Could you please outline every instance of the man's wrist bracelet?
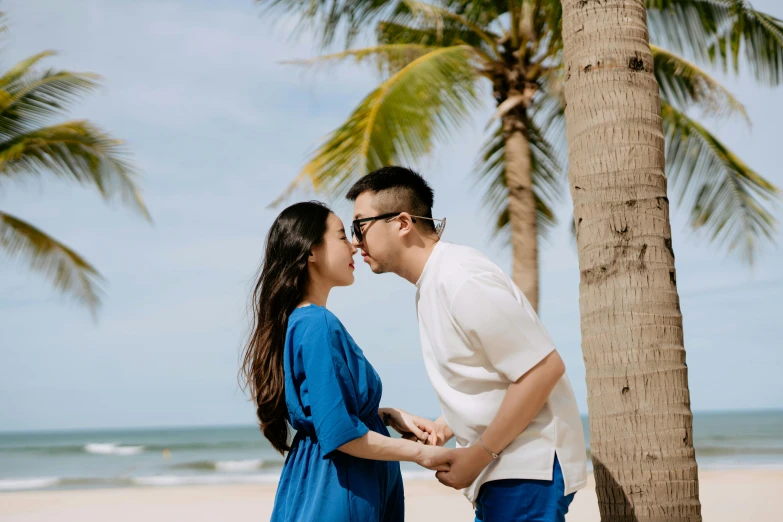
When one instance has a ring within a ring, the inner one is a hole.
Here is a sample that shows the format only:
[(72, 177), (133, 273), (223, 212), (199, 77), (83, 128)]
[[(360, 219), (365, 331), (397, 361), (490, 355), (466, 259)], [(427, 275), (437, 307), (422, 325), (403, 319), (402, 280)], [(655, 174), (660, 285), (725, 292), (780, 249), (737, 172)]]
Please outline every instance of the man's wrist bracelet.
[(485, 451), (491, 455), (493, 459), (498, 459), (500, 455), (497, 453), (493, 452), (486, 447), (481, 438), (480, 436), (478, 440), (481, 445)]

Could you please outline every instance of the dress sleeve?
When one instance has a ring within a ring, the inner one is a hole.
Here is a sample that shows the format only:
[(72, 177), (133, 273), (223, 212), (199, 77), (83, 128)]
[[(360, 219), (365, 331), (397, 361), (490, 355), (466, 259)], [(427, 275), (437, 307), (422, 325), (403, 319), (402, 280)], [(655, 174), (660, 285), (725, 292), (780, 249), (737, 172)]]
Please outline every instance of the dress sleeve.
[(520, 303), (509, 286), (495, 274), (487, 273), (473, 276), (464, 283), (454, 296), (451, 307), (454, 318), (464, 333), (474, 346), (483, 350), (493, 367), (510, 381), (515, 382), (555, 350), (555, 346), (540, 320), (527, 302)]
[(353, 356), (351, 349), (344, 344), (349, 342), (346, 335), (341, 335), (339, 331), (340, 326), (329, 320), (325, 311), (321, 317), (309, 325), (302, 338), (302, 357), (305, 376), (308, 384), (311, 406), (311, 416), (318, 441), (325, 455), (329, 455), (341, 446), (366, 434), (369, 430), (358, 418), (358, 399), (346, 358)]

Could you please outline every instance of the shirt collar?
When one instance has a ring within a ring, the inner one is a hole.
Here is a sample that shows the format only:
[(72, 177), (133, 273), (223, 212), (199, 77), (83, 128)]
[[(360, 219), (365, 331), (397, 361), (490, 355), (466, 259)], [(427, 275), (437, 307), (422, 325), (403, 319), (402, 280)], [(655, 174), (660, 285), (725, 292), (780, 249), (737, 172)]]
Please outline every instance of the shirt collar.
[(435, 260), (443, 249), (445, 241), (439, 240), (435, 245), (429, 257), (426, 262), (422, 273), (416, 283), (415, 286), (420, 289), (425, 281), (430, 277), (430, 273), (434, 271), (433, 265), (435, 264)]

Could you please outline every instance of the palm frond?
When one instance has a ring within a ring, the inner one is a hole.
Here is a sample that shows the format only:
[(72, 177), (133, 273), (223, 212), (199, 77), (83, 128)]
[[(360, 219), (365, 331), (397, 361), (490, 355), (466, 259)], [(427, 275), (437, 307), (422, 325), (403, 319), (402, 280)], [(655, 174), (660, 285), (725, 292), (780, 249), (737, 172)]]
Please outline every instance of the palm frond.
[(379, 22), (376, 33), (380, 41), (391, 43), (413, 42), (442, 47), (458, 45), (468, 45), (472, 47), (488, 61), (498, 58), (497, 36), (486, 28), (475, 23), (455, 10), (430, 4), (402, 1), (391, 15)]
[(321, 56), (311, 59), (286, 61), (282, 63), (312, 67), (322, 67), (341, 64), (347, 61), (352, 61), (358, 64), (365, 63), (369, 61), (373, 62), (379, 73), (385, 76), (395, 73), (410, 63), (433, 50), (433, 47), (417, 44), (405, 43), (403, 44), (386, 44), (368, 48), (347, 50), (342, 52)]
[(0, 142), (0, 183), (7, 180), (21, 180), (30, 176), (40, 176), (46, 173), (96, 187), (106, 200), (118, 194), (122, 201), (136, 210), (149, 220), (150, 217), (137, 186), (138, 173), (126, 158), (126, 154), (121, 142), (113, 138), (87, 121), (74, 121), (40, 129)]
[[(557, 219), (552, 208), (548, 206), (546, 202), (539, 197), (538, 193), (534, 192), (536, 212), (537, 237), (539, 241), (544, 241), (548, 239), (551, 233), (556, 227), (557, 223)], [(510, 211), (508, 202), (506, 201), (504, 206), (497, 216), (493, 229), (493, 237), (506, 245), (510, 245)]]
[(744, 47), (746, 61), (748, 66), (758, 81), (773, 86), (783, 83), (783, 21), (767, 14), (754, 10), (745, 0), (727, 0), (731, 22), (715, 44), (708, 50), (712, 61), (722, 63), (724, 70), (728, 69), (730, 60), (735, 72), (739, 73), (740, 60), (739, 56), (741, 47)]
[(646, 0), (650, 38), (651, 42), (674, 49), (677, 52), (695, 56), (701, 60), (707, 59), (707, 48), (730, 23), (727, 1), (721, 0)]
[[(544, 141), (549, 144), (549, 148), (559, 166), (560, 176), (565, 175), (568, 162), (567, 152), (565, 110), (566, 105), (563, 82), (564, 78), (564, 69), (559, 67), (547, 71), (540, 76), (538, 82), (539, 88), (534, 96), (532, 105), (528, 110), (530, 119)], [(558, 191), (565, 188), (561, 186), (557, 186)]]
[[(425, 2), (428, 4), (433, 4), (440, 9), (447, 11), (487, 33), (491, 35), (504, 35), (505, 29), (501, 26), (505, 19), (504, 15), (508, 12), (509, 4), (508, 0), (439, 0), (434, 2)], [(402, 1), (400, 6), (397, 8), (396, 12), (407, 9)], [(541, 0), (544, 1), (556, 1), (554, 0)]]
[(377, 24), (376, 35), (378, 43), (383, 45), (398, 44), (413, 44), (428, 47), (449, 47), (455, 45), (459, 45), (463, 43), (459, 33), (454, 31), (445, 33), (437, 28), (423, 27), (412, 27), (403, 23), (388, 21), (382, 21)]
[[(552, 207), (561, 198), (563, 179), (561, 164), (555, 148), (547, 141), (541, 128), (531, 122), (528, 128), (528, 135), (531, 151), (531, 170), (536, 207), (538, 227), (537, 231), (540, 238), (546, 238), (557, 223)], [(497, 124), (482, 148), (474, 169), (476, 180), (476, 186), (484, 192), (483, 201), (484, 208), (493, 216), (495, 236), (506, 238), (509, 231), (508, 189), (506, 180), (505, 155), (505, 141), (501, 126)]]
[[(552, 207), (561, 200), (564, 188), (567, 159), (565, 133), (564, 97), (562, 91), (562, 69), (557, 68), (548, 72), (539, 78), (539, 88), (528, 111), (528, 138), (531, 149), (531, 164), (534, 194), (536, 199), (538, 234), (541, 239), (546, 239), (557, 223)], [(504, 139), (501, 126), (497, 125), (482, 149), (474, 168), (477, 184), (484, 192), (483, 205), (493, 215), (496, 237), (507, 239), (508, 227), (508, 192), (505, 175)]]
[[(562, 159), (562, 147), (558, 148), (547, 139), (547, 126), (542, 127), (536, 120), (532, 120), (527, 123), (528, 133), (531, 149), (531, 163), (533, 175), (533, 186), (543, 200), (551, 205), (561, 200), (565, 181)], [(553, 136), (558, 132), (551, 132)]]
[(375, 21), (393, 12), (400, 0), (255, 0), (267, 16), (275, 16), (280, 17), (289, 15), (298, 16), (298, 32), (314, 36), (320, 40), (322, 46), (326, 47), (333, 43), (339, 35), (344, 35), (346, 49), (350, 46), (363, 29), (371, 28)]
[(741, 51), (744, 47), (746, 64), (758, 81), (771, 85), (779, 85), (783, 80), (783, 21), (770, 15), (757, 11), (746, 0), (646, 0), (652, 41), (672, 48), (676, 51), (721, 67), (727, 72), (731, 66), (735, 73), (739, 73)]
[(533, 60), (538, 61), (552, 57), (562, 51), (562, 4), (560, 0), (541, 0), (538, 2), (539, 10), (533, 14), (533, 25), (535, 33), (540, 36), (540, 40), (536, 43), (537, 49), (533, 55)]
[(7, 75), (3, 79), (13, 77), (11, 81), (0, 89), (0, 137), (9, 137), (26, 132), (36, 127), (46, 124), (49, 118), (63, 113), (70, 103), (97, 88), (99, 79), (96, 75), (63, 71), (47, 71), (39, 74), (26, 67), (19, 67), (20, 74)]
[(767, 207), (778, 198), (780, 190), (749, 167), (704, 127), (662, 99), (662, 115), (666, 140), (667, 167), (673, 190), (690, 211), (690, 223), (693, 228), (707, 232), (711, 241), (725, 246), (729, 252), (737, 252), (743, 260), (752, 263), (761, 242), (772, 239), (777, 223)]
[(16, 64), (7, 71), (0, 79), (0, 89), (5, 89), (10, 85), (17, 81), (31, 71), (33, 67), (46, 58), (56, 55), (56, 52), (50, 50), (39, 53), (29, 57)]
[(0, 248), (10, 257), (20, 259), (36, 271), (44, 274), (53, 284), (56, 289), (72, 297), (89, 307), (94, 316), (100, 305), (103, 279), (97, 271), (77, 253), (32, 225), (6, 213), (0, 212)]
[(654, 73), (661, 90), (661, 95), (671, 104), (683, 110), (698, 104), (705, 113), (728, 116), (738, 112), (749, 124), (750, 122), (744, 107), (731, 93), (716, 80), (697, 66), (682, 57), (654, 45), (650, 45), (654, 61)]
[(370, 171), (392, 163), (413, 163), (430, 153), (434, 143), (445, 141), (465, 123), (478, 104), (475, 82), (475, 54), (469, 46), (455, 46), (431, 51), (408, 65), (385, 81), (365, 98), (344, 123), (329, 135), (303, 170), (317, 191), (334, 194), (344, 191), (347, 184)]
[(498, 36), (475, 24), (467, 18), (456, 12), (451, 11), (445, 7), (419, 2), (412, 0), (403, 0), (403, 4), (414, 17), (421, 17), (426, 20), (426, 24), (430, 27), (445, 28), (450, 22), (459, 26), (463, 29), (473, 33), (486, 43), (487, 47), (493, 50), (495, 56), (499, 58), (500, 54), (497, 44)]

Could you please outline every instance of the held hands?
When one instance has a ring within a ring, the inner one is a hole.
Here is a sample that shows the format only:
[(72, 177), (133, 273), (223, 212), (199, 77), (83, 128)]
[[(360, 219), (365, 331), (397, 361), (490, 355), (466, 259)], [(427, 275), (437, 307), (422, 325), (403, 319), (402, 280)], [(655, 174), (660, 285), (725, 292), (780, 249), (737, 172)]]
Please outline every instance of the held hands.
[(416, 461), (418, 465), (437, 472), (447, 472), (450, 470), (450, 466), (449, 462), (452, 460), (452, 456), (455, 450), (434, 446), (426, 445), (422, 445), (419, 450), (419, 455)]
[(415, 462), (424, 467), (436, 471), (436, 477), (443, 485), (459, 490), (468, 487), (477, 479), (479, 475), (493, 459), (482, 447), (476, 445), (462, 449), (450, 449), (428, 445), (423, 445), (420, 449), (419, 457)]
[(449, 449), (440, 447), (450, 440), (454, 435), (450, 428), (442, 420), (434, 421), (423, 418), (395, 408), (381, 408), (378, 412), (385, 424), (401, 434), (404, 439), (422, 443), (416, 462), (425, 468), (436, 471), (436, 477), (442, 484), (457, 489), (464, 489), (474, 482), (478, 476), (493, 459), (482, 447), (476, 445), (463, 449)]
[(458, 490), (463, 489), (469, 486), (477, 479), (479, 475), (493, 459), (491, 455), (484, 450), (480, 445), (474, 445), (467, 448), (451, 450), (448, 461), (451, 467), (448, 471), (440, 470), (436, 473), (436, 478), (443, 484)]
[(413, 415), (405, 411), (393, 408), (380, 408), (379, 414), (386, 425), (390, 427), (402, 435), (404, 439), (415, 441), (434, 446), (441, 446), (447, 442), (453, 435), (451, 431), (444, 423), (434, 421)]

